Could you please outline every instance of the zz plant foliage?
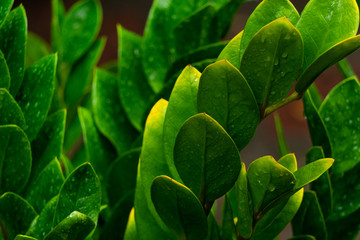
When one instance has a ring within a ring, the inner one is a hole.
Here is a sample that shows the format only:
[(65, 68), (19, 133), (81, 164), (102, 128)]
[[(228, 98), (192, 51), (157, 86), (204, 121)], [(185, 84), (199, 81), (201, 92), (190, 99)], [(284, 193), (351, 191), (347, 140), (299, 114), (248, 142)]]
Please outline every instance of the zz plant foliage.
[[(52, 0), (51, 45), (27, 30), (27, 18), (23, 6), (13, 7), (13, 0), (5, 0), (0, 3), (0, 214), (1, 238), (6, 239), (230, 239), (275, 239), (290, 222), (294, 239), (354, 239), (360, 230), (360, 132), (359, 123), (360, 85), (349, 64), (343, 58), (360, 48), (360, 37), (356, 35), (359, 23), (359, 10), (355, 0), (310, 0), (300, 15), (288, 0), (263, 0), (248, 19), (245, 29), (228, 42), (222, 41), (242, 0), (213, 1), (155, 0), (150, 11), (143, 38), (117, 25), (119, 41), (118, 60), (95, 68), (105, 45), (105, 38), (97, 38), (102, 19), (100, 0), (81, 0), (66, 10), (61, 0)], [(313, 145), (306, 154), (306, 165), (299, 169), (295, 155), (288, 151), (279, 117), (275, 115), (280, 157), (265, 156), (252, 161), (247, 167), (241, 159), (240, 152), (251, 140), (260, 122), (283, 106), (301, 98)], [(337, 63), (345, 78), (324, 99), (314, 84), (315, 79), (330, 66)], [(309, 190), (303, 190), (309, 183)]]

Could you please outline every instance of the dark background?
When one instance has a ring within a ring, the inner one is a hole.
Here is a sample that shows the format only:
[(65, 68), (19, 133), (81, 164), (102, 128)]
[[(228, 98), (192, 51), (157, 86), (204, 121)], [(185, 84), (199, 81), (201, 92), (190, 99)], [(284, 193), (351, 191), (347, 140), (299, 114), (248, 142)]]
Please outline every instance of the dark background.
[[(152, 3), (152, 0), (102, 0), (101, 2), (103, 9), (103, 23), (100, 35), (107, 36), (107, 44), (100, 62), (100, 64), (117, 58), (117, 41), (116, 24), (120, 24), (127, 29), (136, 33), (142, 35), (148, 13)], [(295, 153), (300, 165), (304, 165), (304, 158), (306, 151), (310, 148), (311, 144), (306, 122), (303, 116), (303, 108), (301, 100), (290, 104), (279, 111), (280, 117), (284, 124), (285, 135), (289, 146), (290, 151)], [(242, 160), (248, 163), (259, 157), (266, 155), (273, 155), (276, 159), (277, 155), (277, 142), (275, 130), (273, 122), (273, 116), (269, 116), (266, 120), (261, 123), (251, 143), (241, 152)], [(49, 42), (50, 38), (51, 0), (15, 0), (15, 5), (24, 4), (28, 18), (28, 26), (29, 30), (36, 33)], [(242, 5), (237, 14), (227, 38), (231, 38), (244, 28), (246, 20), (255, 7), (257, 6), (258, 2), (250, 2)], [(321, 75), (316, 82), (324, 97), (332, 87), (334, 87), (342, 79), (335, 66), (333, 66)], [(360, 52), (353, 54), (348, 58), (358, 75), (360, 71), (359, 65)], [(294, 0), (293, 3), (300, 13), (308, 1), (307, 0)], [(63, 0), (67, 9), (77, 1), (73, 0)], [(282, 234), (282, 240), (289, 236), (289, 229)]]

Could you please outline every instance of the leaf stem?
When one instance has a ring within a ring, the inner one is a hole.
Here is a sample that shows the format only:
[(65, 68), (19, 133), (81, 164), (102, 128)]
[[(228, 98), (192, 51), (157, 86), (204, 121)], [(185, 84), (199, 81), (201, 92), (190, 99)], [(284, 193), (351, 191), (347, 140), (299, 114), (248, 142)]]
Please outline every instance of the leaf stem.
[(273, 112), (286, 105), (294, 101), (301, 99), (303, 95), (303, 93), (299, 93), (295, 91), (294, 93), (293, 93), (288, 97), (284, 99), (278, 103), (274, 105), (267, 107), (264, 111), (264, 113), (261, 120), (265, 119), (265, 118)]
[(336, 65), (339, 71), (343, 77), (345, 79), (351, 77), (356, 76), (353, 69), (351, 65), (347, 60), (345, 57), (343, 60), (339, 61)]

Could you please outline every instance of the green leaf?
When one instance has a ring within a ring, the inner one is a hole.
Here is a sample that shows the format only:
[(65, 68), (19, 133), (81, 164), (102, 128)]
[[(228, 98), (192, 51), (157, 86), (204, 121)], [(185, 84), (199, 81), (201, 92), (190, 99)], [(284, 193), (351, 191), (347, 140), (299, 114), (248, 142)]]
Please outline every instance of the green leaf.
[(233, 214), (231, 206), (229, 199), (228, 194), (226, 194), (224, 200), (222, 211), (222, 218), (221, 235), (221, 239), (226, 240), (232, 240), (234, 235), (235, 237), (236, 235), (236, 229), (234, 223)]
[(73, 66), (68, 77), (66, 85), (64, 91), (64, 96), (65, 102), (68, 107), (75, 107), (79, 102), (86, 92), (91, 88), (91, 84), (93, 69), (99, 60), (105, 46), (106, 41), (105, 37), (93, 42), (91, 46), (77, 62)]
[(227, 60), (235, 67), (239, 69), (240, 67), (240, 44), (242, 39), (243, 31), (242, 31), (234, 37), (226, 46), (221, 52), (218, 57), (217, 60), (218, 61), (226, 59)]
[[(201, 75), (200, 80), (198, 94), (198, 112), (205, 112), (214, 118), (221, 126), (225, 128), (236, 144), (239, 150), (243, 149), (248, 144), (252, 138), (260, 121), (260, 115), (255, 98), (246, 80), (240, 72), (226, 60), (222, 60), (208, 66)], [(215, 101), (212, 99), (218, 99)]]
[(55, 158), (60, 159), (61, 155), (63, 142), (64, 138), (65, 125), (66, 115), (66, 110), (61, 110), (48, 116), (39, 132), (38, 136), (32, 143), (32, 155), (33, 159), (32, 170), (30, 179), (34, 180), (43, 169)]
[(294, 189), (299, 189), (303, 187), (313, 181), (317, 179), (325, 172), (331, 167), (334, 162), (334, 159), (329, 158), (325, 158), (323, 159), (317, 160), (306, 165), (293, 173), (296, 179), (296, 183)]
[[(302, 69), (302, 73), (306, 72), (308, 67), (321, 55), (340, 42), (355, 35), (357, 31), (359, 23), (359, 10), (355, 1), (353, 0), (326, 1), (316, 0), (312, 0), (306, 5), (296, 26), (300, 32), (304, 42), (304, 61)], [(323, 58), (328, 61), (337, 57), (334, 52)], [(300, 78), (298, 84), (301, 82)]]
[(13, 124), (18, 126), (24, 129), (25, 125), (26, 125), (24, 116), (22, 111), (20, 107), (10, 93), (6, 89), (0, 88), (0, 104), (1, 102), (0, 109), (0, 125), (6, 125)]
[[(310, 189), (316, 192), (319, 202), (325, 220), (329, 216), (333, 209), (333, 194), (332, 185), (330, 179), (329, 172), (327, 171), (322, 175), (315, 181), (310, 184)], [(321, 147), (312, 147), (307, 151), (306, 156), (306, 163), (308, 164), (317, 160), (320, 159), (325, 158), (324, 153)], [(340, 195), (338, 196), (342, 196), (344, 195)]]
[(164, 151), (167, 163), (169, 168), (172, 175), (176, 180), (180, 179), (174, 164), (174, 160), (173, 160), (175, 140), (178, 133), (181, 127), (186, 120), (197, 113), (197, 95), (200, 76), (200, 72), (194, 68), (188, 65), (182, 72), (178, 78), (173, 89), (170, 97), (168, 106), (165, 117), (163, 138), (164, 144)]
[(63, 168), (64, 168), (63, 173), (64, 171), (64, 176), (67, 177), (71, 174), (70, 173), (74, 170), (74, 167), (71, 161), (66, 156), (62, 154), (60, 159), (60, 163)]
[(249, 166), (247, 174), (249, 191), (251, 195), (254, 212), (254, 216), (261, 215), (262, 212), (268, 210), (269, 207), (275, 203), (276, 200), (289, 193), (294, 188), (295, 184), (295, 177), (291, 171), (276, 162), (275, 159), (270, 156), (264, 156), (252, 162)]
[(5, 226), (8, 232), (8, 239), (12, 239), (18, 234), (24, 234), (29, 227), (34, 218), (38, 215), (37, 214), (31, 205), (24, 199), (15, 193), (8, 192), (3, 194), (0, 198), (0, 220), (5, 223)]
[(99, 1), (95, 0), (85, 0), (75, 3), (64, 18), (63, 22), (61, 26), (61, 34), (63, 46), (63, 60), (68, 63), (71, 64), (81, 57), (90, 47), (95, 39), (100, 29), (101, 24), (102, 20), (102, 11), (101, 6)]
[(11, 80), (10, 78), (10, 74), (8, 66), (4, 55), (0, 49), (0, 88), (4, 88), (8, 90), (9, 90)]
[(25, 48), (27, 37), (27, 22), (26, 15), (24, 7), (21, 4), (20, 6), (11, 11), (6, 20), (0, 29), (0, 48), (4, 55), (7, 62), (11, 78), (10, 93), (15, 97), (22, 83), (24, 75), (25, 53)]
[(294, 235), (308, 234), (314, 236), (317, 240), (327, 239), (327, 232), (325, 223), (317, 197), (315, 192), (309, 191), (305, 191), (302, 203), (299, 210), (292, 221), (292, 227)]
[(280, 157), (282, 157), (289, 153), (289, 151), (284, 134), (283, 130), (282, 123), (278, 114), (274, 114), (274, 119), (277, 136), (278, 142), (278, 152)]
[(55, 81), (55, 75), (57, 60), (57, 54), (49, 55), (39, 60), (30, 67), (26, 69), (23, 83), (20, 89), (16, 99), (24, 114), (26, 122), (25, 132), (26, 132), (30, 141), (35, 139), (47, 115), (51, 102), (53, 94)]
[(318, 109), (322, 103), (323, 102), (323, 98), (315, 84), (315, 83), (311, 85), (308, 90), (309, 90), (310, 95), (316, 108)]
[(220, 197), (232, 188), (239, 175), (241, 164), (239, 152), (235, 144), (231, 138), (221, 126), (213, 119), (204, 113), (200, 113), (188, 119), (182, 126), (176, 138), (174, 149), (174, 162), (179, 174), (185, 185), (189, 187), (200, 200), (202, 204), (213, 201)]
[(135, 139), (137, 134), (136, 130), (131, 125), (126, 117), (118, 95), (117, 82), (117, 78), (112, 74), (104, 70), (96, 69), (94, 76), (92, 102), (95, 122), (101, 133), (108, 138), (115, 147), (118, 153), (121, 154), (128, 150)]
[(51, 3), (52, 10), (51, 27), (51, 46), (53, 51), (56, 52), (61, 52), (60, 57), (62, 54), (63, 48), (62, 44), (61, 31), (61, 26), (62, 26), (65, 15), (65, 8), (62, 0), (52, 0)]
[(210, 21), (216, 14), (216, 10), (212, 3), (208, 3), (197, 10), (188, 17), (179, 23), (174, 29), (174, 34), (176, 54), (180, 56), (186, 54), (192, 50), (210, 43), (217, 41), (217, 32), (213, 31), (214, 25), (212, 21)]
[(208, 221), (207, 219), (208, 227), (208, 233), (206, 239), (207, 240), (220, 240), (220, 236), (218, 224), (215, 218), (213, 213), (211, 211), (208, 216)]
[(56, 158), (48, 164), (38, 175), (36, 179), (29, 184), (26, 190), (27, 193), (26, 196), (27, 201), (32, 205), (37, 212), (39, 212), (45, 207), (46, 203), (52, 199), (53, 197), (57, 195), (64, 181), (64, 177), (62, 171), (59, 161)]
[(144, 127), (143, 124), (144, 115), (149, 107), (149, 103), (153, 102), (154, 94), (146, 79), (145, 75), (142, 69), (142, 63), (141, 58), (142, 54), (140, 49), (142, 41), (141, 37), (131, 32), (126, 30), (122, 26), (117, 26), (119, 46), (118, 51), (119, 58), (118, 65), (118, 70), (119, 74), (118, 81), (118, 89), (122, 105), (127, 116), (132, 124), (138, 131), (142, 131)]
[[(352, 37), (342, 41), (333, 46), (314, 60), (303, 72), (300, 77), (299, 77), (295, 86), (295, 90), (300, 93), (304, 92), (319, 75), (325, 70), (329, 67), (360, 48), (360, 35)], [(304, 65), (303, 68), (304, 70)]]
[(88, 216), (77, 211), (74, 211), (57, 225), (46, 235), (44, 239), (49, 240), (66, 239), (71, 240), (84, 239), (93, 230), (95, 226), (95, 222)]
[(207, 218), (200, 202), (191, 190), (167, 176), (162, 175), (154, 179), (151, 188), (151, 197), (155, 207), (159, 215), (176, 237), (178, 239), (202, 239), (206, 237), (207, 233)]
[[(293, 25), (296, 25), (300, 17), (299, 14), (290, 1), (286, 0), (263, 0), (257, 7), (250, 16), (246, 23), (242, 40), (241, 41), (239, 57), (239, 62), (242, 59), (245, 51), (255, 34), (263, 27), (273, 21), (277, 19), (282, 17), (286, 17)], [(240, 64), (236, 66), (240, 68)]]
[(314, 103), (311, 92), (311, 90), (310, 90), (305, 93), (305, 94), (303, 98), (304, 112), (304, 116), (306, 117), (308, 125), (310, 135), (312, 143), (315, 146), (322, 146), (323, 149), (326, 154), (326, 156), (331, 156), (331, 147), (329, 137), (329, 133), (326, 128), (323, 118), (321, 117), (318, 109)]
[(57, 204), (55, 212), (53, 226), (55, 226), (58, 224), (70, 214), (74, 211), (80, 211), (89, 216), (96, 224), (100, 210), (101, 195), (100, 182), (93, 169), (89, 163), (85, 163), (74, 170), (70, 176), (66, 179), (60, 190)]
[(359, 219), (360, 215), (360, 209), (358, 209), (358, 210), (346, 217), (336, 220), (332, 220), (328, 219), (326, 222), (328, 234), (328, 239), (330, 240), (345, 239), (356, 239), (359, 233), (359, 229), (360, 223)]
[(240, 69), (251, 88), (258, 104), (263, 111), (266, 107), (277, 103), (285, 97), (291, 89), (294, 81), (302, 64), (303, 54), (303, 43), (300, 34), (296, 28), (292, 25), (290, 21), (283, 17), (272, 22), (260, 29), (254, 36), (249, 43), (245, 51), (241, 62)]
[(251, 197), (249, 193), (247, 176), (246, 173), (246, 168), (244, 163), (242, 163), (241, 170), (237, 181), (235, 185), (236, 192), (237, 212), (238, 219), (239, 223), (237, 224), (237, 228), (240, 235), (245, 238), (250, 238), (250, 237), (252, 233), (253, 215), (253, 210), (251, 204)]
[(139, 238), (137, 234), (135, 219), (134, 212), (134, 208), (132, 208), (130, 213), (128, 222), (126, 228), (125, 234), (124, 236), (124, 240), (138, 240)]
[[(332, 169), (332, 173), (339, 174), (349, 170), (359, 163), (360, 163), (360, 149), (358, 145), (360, 142), (360, 126), (358, 123), (360, 120), (359, 112), (350, 110), (351, 109), (357, 109), (360, 105), (360, 86), (356, 78), (351, 78), (342, 82), (332, 89), (332, 90), (324, 101), (319, 110), (320, 115), (323, 120), (327, 130), (332, 150), (332, 157), (336, 160)], [(348, 144), (344, 144), (345, 141)]]
[(29, 67), (37, 61), (41, 59), (43, 57), (50, 54), (50, 47), (44, 39), (34, 33), (30, 32), (28, 32), (26, 49), (25, 60), (25, 67)]
[(0, 146), (1, 183), (0, 188), (2, 193), (8, 191), (15, 192), (19, 192), (23, 189), (27, 182), (30, 174), (31, 168), (31, 151), (30, 144), (26, 135), (23, 130), (18, 127), (14, 125), (5, 125), (0, 127), (0, 142), (2, 143)]
[[(297, 212), (300, 207), (303, 198), (304, 190), (305, 189), (301, 189), (290, 197), (285, 206), (279, 205), (281, 207), (281, 211), (279, 213), (277, 207), (270, 210), (258, 223), (254, 231), (253, 235), (251, 239), (254, 240), (270, 239), (274, 238), (280, 234), (291, 221)], [(267, 223), (272, 222), (268, 225), (263, 223), (263, 221)]]
[(10, 11), (10, 10), (12, 7), (14, 0), (6, 0), (2, 1), (2, 2), (0, 6), (1, 7), (0, 14), (0, 28), (1, 26), (4, 22)]
[(50, 231), (51, 231), (56, 207), (58, 199), (58, 196), (55, 196), (48, 202), (40, 213), (32, 222), (26, 233), (26, 235), (28, 235), (38, 239), (43, 239), (46, 234)]
[(278, 160), (278, 163), (285, 167), (292, 172), (295, 172), (297, 169), (297, 161), (295, 155), (292, 153), (290, 153), (285, 155)]
[(16, 236), (14, 240), (36, 240), (38, 239), (28, 236), (19, 234), (19, 235)]
[(133, 195), (134, 190), (135, 190), (137, 169), (140, 156), (141, 149), (137, 148), (129, 151), (125, 153), (109, 166), (109, 171), (108, 169), (106, 177), (107, 185), (106, 183), (107, 188), (107, 192), (109, 199), (109, 203), (111, 207), (115, 205), (120, 199), (128, 195)]
[(162, 174), (170, 175), (169, 169), (164, 156), (163, 147), (163, 132), (165, 115), (168, 104), (166, 100), (161, 99), (153, 107), (148, 116), (145, 126), (142, 149), (141, 152), (141, 158), (139, 163), (135, 197), (135, 213), (136, 227), (139, 238), (143, 239), (145, 235), (147, 239), (165, 239), (169, 238), (168, 230), (157, 213), (151, 199), (151, 185), (154, 178)]

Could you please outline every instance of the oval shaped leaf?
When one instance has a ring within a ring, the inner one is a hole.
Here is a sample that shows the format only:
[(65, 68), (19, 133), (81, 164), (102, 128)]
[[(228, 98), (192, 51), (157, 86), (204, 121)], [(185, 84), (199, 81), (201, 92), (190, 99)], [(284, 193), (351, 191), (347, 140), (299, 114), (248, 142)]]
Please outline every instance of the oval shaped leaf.
[(27, 22), (26, 15), (24, 7), (21, 4), (20, 6), (11, 11), (6, 20), (3, 24), (0, 29), (0, 48), (4, 55), (7, 62), (11, 78), (10, 92), (15, 98), (22, 83), (24, 75), (25, 53), (25, 47), (27, 39)]
[(198, 94), (198, 112), (204, 112), (212, 117), (225, 129), (235, 142), (239, 150), (241, 150), (249, 143), (253, 136), (260, 121), (260, 115), (255, 98), (246, 80), (240, 72), (226, 60), (223, 60), (210, 65), (205, 69), (200, 78)]
[(24, 199), (15, 193), (7, 192), (0, 197), (0, 217), (1, 221), (5, 223), (6, 228), (8, 232), (8, 239), (12, 239), (18, 234), (24, 234), (29, 227), (34, 218), (38, 215), (30, 204)]
[(271, 204), (284, 195), (290, 192), (293, 188), (295, 184), (295, 176), (288, 169), (277, 163), (273, 157), (269, 156), (265, 156), (258, 159), (252, 162), (249, 166), (247, 174), (249, 190), (251, 194), (254, 211), (254, 215), (257, 216), (263, 212), (261, 211), (267, 210)]
[(14, 125), (5, 125), (0, 127), (0, 142), (2, 143), (0, 146), (0, 154), (1, 176), (1, 192), (11, 191), (12, 192), (19, 192), (23, 189), (27, 182), (30, 174), (32, 161), (31, 156), (31, 151), (30, 144), (26, 135), (20, 128)]
[(234, 37), (226, 46), (221, 52), (218, 57), (217, 60), (218, 61), (226, 59), (227, 60), (235, 67), (238, 69), (240, 68), (240, 44), (242, 39), (243, 31), (242, 31)]
[(4, 55), (0, 49), (0, 88), (4, 88), (8, 90), (9, 90), (11, 80), (10, 78), (10, 74), (8, 66)]
[(74, 211), (57, 225), (46, 235), (44, 239), (49, 240), (66, 239), (70, 240), (85, 239), (90, 233), (94, 228), (96, 224), (90, 217), (77, 211)]
[(80, 211), (85, 214), (89, 216), (96, 224), (100, 210), (101, 194), (100, 184), (99, 180), (90, 164), (86, 163), (76, 168), (72, 173), (65, 181), (60, 190), (57, 204), (55, 212), (53, 225), (54, 227), (74, 211)]
[[(333, 173), (338, 174), (342, 173), (353, 168), (356, 164), (360, 163), (360, 125), (358, 124), (360, 120), (360, 115), (358, 111), (354, 111), (351, 109), (357, 109), (360, 105), (360, 86), (357, 79), (351, 78), (337, 85), (328, 95), (320, 107), (319, 112), (327, 130), (332, 150), (332, 157), (336, 160), (332, 169)], [(345, 140), (347, 144), (343, 144)]]
[(93, 108), (95, 122), (101, 133), (108, 138), (115, 147), (118, 153), (121, 154), (128, 150), (138, 134), (127, 119), (118, 95), (117, 82), (117, 78), (112, 74), (104, 70), (98, 69), (95, 72), (95, 76), (93, 84), (92, 104)]
[(2, 25), (8, 15), (11, 8), (13, 4), (14, 0), (4, 0), (4, 2), (3, 0), (1, 4), (0, 7), (1, 5), (0, 14), (0, 26)]
[[(240, 62), (245, 51), (254, 35), (264, 26), (273, 21), (281, 17), (285, 17), (295, 26), (300, 17), (297, 11), (290, 1), (286, 0), (265, 0), (260, 3), (252, 13), (248, 19), (245, 26), (243, 37), (241, 41), (239, 57)], [(240, 63), (238, 66), (240, 67)]]
[(26, 132), (30, 141), (35, 139), (46, 117), (49, 110), (52, 99), (55, 83), (55, 76), (57, 60), (57, 55), (53, 54), (45, 57), (39, 60), (26, 70), (23, 83), (20, 89), (16, 99), (24, 114), (26, 122), (25, 132)]
[(75, 5), (74, 4), (67, 14), (64, 19), (61, 28), (61, 34), (63, 43), (63, 58), (65, 62), (72, 64), (84, 54), (89, 48), (99, 32), (102, 20), (102, 10), (99, 1), (95, 0), (85, 0), (77, 2)]
[(146, 79), (145, 75), (142, 69), (142, 65), (141, 58), (142, 54), (140, 49), (142, 41), (141, 37), (131, 32), (126, 30), (122, 26), (117, 26), (118, 38), (119, 43), (118, 52), (119, 57), (118, 66), (119, 77), (118, 78), (118, 88), (121, 99), (122, 106), (123, 106), (127, 116), (132, 124), (138, 131), (142, 131), (144, 127), (143, 124), (144, 115), (149, 107), (149, 103), (153, 102), (154, 94)]
[(300, 34), (294, 26), (284, 17), (270, 23), (259, 30), (251, 40), (243, 56), (241, 63), (240, 70), (249, 84), (253, 92), (259, 107), (263, 110), (268, 106), (275, 104), (284, 98), (290, 91), (300, 68), (302, 64), (303, 54), (303, 42)]
[(26, 125), (24, 116), (22, 111), (20, 107), (10, 93), (5, 89), (1, 88), (0, 91), (0, 125), (6, 125), (13, 124), (18, 126), (24, 129)]
[(164, 126), (164, 151), (165, 155), (170, 171), (175, 179), (178, 180), (180, 179), (178, 175), (177, 171), (175, 167), (173, 158), (175, 141), (177, 135), (181, 127), (186, 120), (197, 113), (197, 96), (200, 74), (201, 73), (191, 66), (187, 66), (182, 72), (178, 78), (173, 89), (170, 97), (168, 106), (165, 117)]
[(205, 238), (207, 234), (207, 218), (200, 202), (190, 189), (167, 176), (162, 175), (154, 179), (151, 188), (151, 197), (157, 211), (162, 219), (178, 239), (192, 239), (196, 240)]
[(189, 187), (200, 200), (202, 204), (213, 201), (223, 195), (231, 189), (238, 177), (241, 166), (241, 162), (239, 152), (235, 144), (231, 138), (221, 126), (213, 119), (204, 113), (200, 113), (188, 119), (181, 128), (176, 138), (174, 149), (174, 162), (179, 174), (185, 185)]

